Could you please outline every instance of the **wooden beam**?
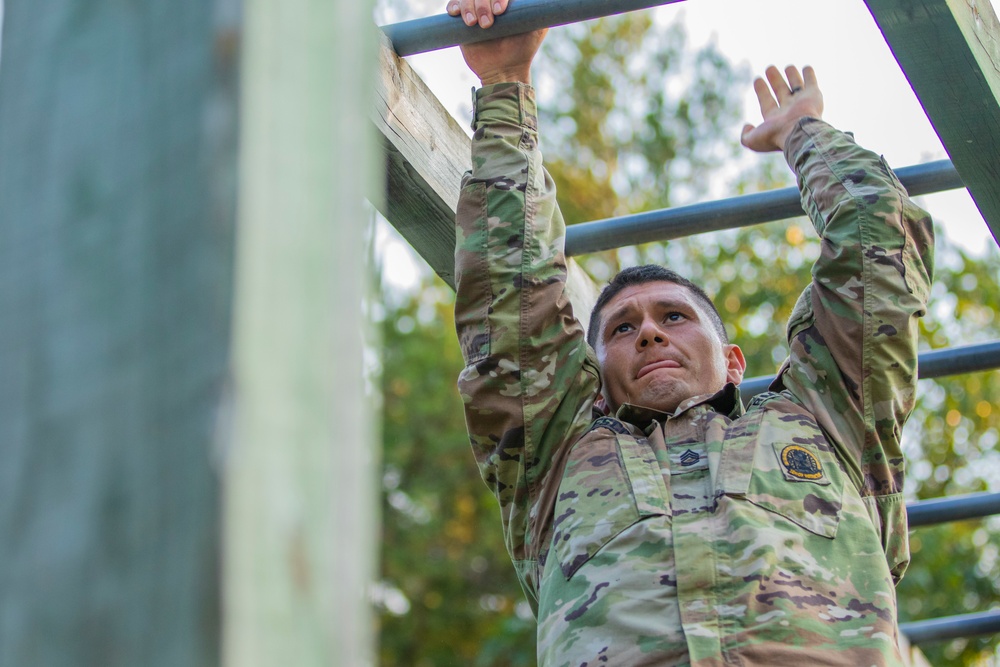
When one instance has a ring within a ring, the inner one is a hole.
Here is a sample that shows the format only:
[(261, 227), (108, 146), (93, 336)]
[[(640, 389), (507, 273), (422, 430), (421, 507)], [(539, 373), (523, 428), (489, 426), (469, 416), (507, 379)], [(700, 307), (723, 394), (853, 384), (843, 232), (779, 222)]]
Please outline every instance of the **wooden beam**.
[[(454, 289), (455, 214), (462, 175), (471, 168), (470, 139), (410, 66), (395, 54), (387, 38), (381, 35), (375, 99), (370, 115), (382, 145), (386, 177), (385, 190), (373, 193), (369, 198), (376, 207), (445, 282)], [(578, 316), (585, 325), (596, 296), (595, 284), (574, 260), (570, 260), (568, 288)]]
[(867, 6), (972, 196), (996, 240), (1000, 240), (1000, 24), (989, 0), (866, 0)]
[(364, 193), (368, 174), (375, 175), (375, 146), (366, 117), (374, 65), (374, 38), (370, 33), (371, 1), (251, 0), (245, 3), (242, 74), (239, 232), (234, 329), (234, 434), (226, 466), (224, 664), (232, 667), (374, 665), (374, 628), (368, 596), (376, 562), (377, 490), (370, 395), (365, 389), (362, 305), (366, 290)]
[(445, 282), (454, 288), (455, 215), (461, 178), (471, 166), (470, 139), (411, 67), (394, 53), (388, 39), (380, 33), (378, 69), (375, 79), (375, 100), (370, 115), (381, 141), (384, 158), (386, 179), (384, 197), (381, 192), (370, 198), (376, 207)]

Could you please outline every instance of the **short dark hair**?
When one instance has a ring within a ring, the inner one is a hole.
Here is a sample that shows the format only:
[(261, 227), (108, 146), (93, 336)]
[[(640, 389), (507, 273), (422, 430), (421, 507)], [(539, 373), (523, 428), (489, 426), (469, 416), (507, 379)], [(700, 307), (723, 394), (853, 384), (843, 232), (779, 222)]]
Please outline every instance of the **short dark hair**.
[(642, 265), (624, 269), (614, 276), (599, 296), (592, 311), (586, 339), (592, 348), (596, 349), (601, 325), (601, 311), (620, 292), (630, 286), (653, 282), (665, 282), (677, 284), (689, 290), (705, 308), (713, 326), (723, 344), (728, 344), (729, 340), (723, 321), (714, 304), (702, 288), (672, 270), (656, 265)]

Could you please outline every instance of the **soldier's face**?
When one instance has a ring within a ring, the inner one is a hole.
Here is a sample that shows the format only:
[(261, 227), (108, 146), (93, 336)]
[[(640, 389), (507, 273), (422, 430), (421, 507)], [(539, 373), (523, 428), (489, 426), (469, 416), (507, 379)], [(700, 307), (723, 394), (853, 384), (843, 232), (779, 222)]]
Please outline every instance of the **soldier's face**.
[(693, 396), (716, 393), (728, 382), (740, 383), (745, 367), (743, 355), (738, 346), (722, 343), (708, 315), (692, 293), (685, 287), (674, 283), (659, 281), (627, 287), (615, 296), (603, 309), (596, 350), (602, 371), (604, 404), (612, 414), (623, 402), (671, 413), (684, 400)]

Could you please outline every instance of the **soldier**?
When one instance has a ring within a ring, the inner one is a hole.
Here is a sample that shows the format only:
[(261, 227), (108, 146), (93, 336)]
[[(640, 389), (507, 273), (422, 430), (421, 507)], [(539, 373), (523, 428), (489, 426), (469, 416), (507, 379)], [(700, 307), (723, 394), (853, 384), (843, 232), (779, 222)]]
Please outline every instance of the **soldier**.
[[(752, 151), (782, 151), (798, 179), (804, 207), (822, 241), (821, 255), (788, 323), (789, 356), (768, 392), (756, 396), (744, 411), (738, 389), (745, 366), (743, 353), (728, 341), (719, 314), (703, 291), (668, 269), (652, 266), (625, 269), (602, 293), (585, 334), (566, 295), (565, 231), (552, 182), (542, 164), (529, 66), (544, 36), (543, 31), (462, 48), (466, 61), (484, 85), (475, 94), (472, 172), (464, 177), (458, 211), (456, 324), (466, 364), (458, 382), (473, 448), (484, 479), (499, 500), (508, 551), (538, 622), (538, 664), (549, 666), (612, 665), (900, 665), (894, 586), (909, 561), (902, 481), (901, 428), (915, 401), (917, 319), (924, 314), (932, 275), (932, 225), (880, 158), (819, 119), (824, 105), (813, 69), (770, 69), (754, 83), (763, 118), (759, 126), (745, 125), (741, 142)], [(447, 11), (487, 28), (507, 1), (453, 0)]]

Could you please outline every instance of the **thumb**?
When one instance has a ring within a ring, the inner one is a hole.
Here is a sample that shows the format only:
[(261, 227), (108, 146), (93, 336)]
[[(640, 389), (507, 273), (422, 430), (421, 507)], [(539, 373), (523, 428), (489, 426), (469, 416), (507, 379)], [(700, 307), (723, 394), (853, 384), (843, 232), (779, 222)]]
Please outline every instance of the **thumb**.
[(743, 126), (740, 140), (742, 145), (749, 147), (748, 142), (748, 135), (755, 129), (754, 125), (748, 123)]

